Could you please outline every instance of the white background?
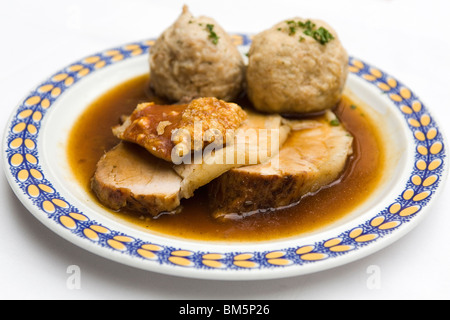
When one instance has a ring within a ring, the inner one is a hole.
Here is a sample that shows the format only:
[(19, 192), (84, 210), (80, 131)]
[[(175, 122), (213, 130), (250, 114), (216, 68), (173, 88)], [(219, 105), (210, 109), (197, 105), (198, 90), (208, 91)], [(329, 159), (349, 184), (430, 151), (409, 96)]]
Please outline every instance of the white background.
[[(1, 0), (0, 5), (0, 127), (3, 131), (10, 114), (27, 92), (51, 74), (84, 56), (129, 42), (156, 37), (179, 16), (183, 2), (188, 4), (193, 15), (210, 15), (229, 32), (256, 33), (280, 21), (295, 16), (323, 19), (335, 28), (349, 53), (388, 72), (411, 88), (426, 104), (446, 131), (450, 123), (450, 54), (450, 1), (446, 0), (293, 0), (259, 1), (241, 0), (214, 1), (92, 0), (63, 1), (51, 0), (31, 0), (9, 1)], [(139, 270), (101, 258), (75, 246), (51, 232), (26, 210), (10, 189), (4, 174), (0, 174), (0, 298), (5, 299), (450, 299), (450, 244), (449, 237), (450, 217), (447, 203), (450, 193), (448, 184), (426, 218), (412, 231), (390, 246), (370, 256), (347, 265), (317, 273), (285, 279), (241, 282), (213, 281), (180, 278)], [(71, 290), (66, 283), (69, 276), (66, 269), (71, 265), (77, 265), (81, 272), (81, 288)], [(373, 288), (368, 284), (372, 267), (380, 272), (380, 286)]]

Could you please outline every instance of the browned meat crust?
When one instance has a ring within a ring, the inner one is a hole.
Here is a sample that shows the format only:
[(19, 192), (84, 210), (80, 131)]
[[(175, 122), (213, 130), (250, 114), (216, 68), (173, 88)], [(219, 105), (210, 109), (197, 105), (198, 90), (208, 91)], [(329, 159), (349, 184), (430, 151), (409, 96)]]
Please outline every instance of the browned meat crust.
[[(113, 133), (120, 139), (138, 144), (155, 156), (168, 161), (172, 161), (172, 151), (175, 146), (176, 157), (182, 157), (189, 155), (192, 151), (201, 150), (210, 143), (214, 142), (222, 145), (226, 144), (227, 139), (233, 138), (235, 131), (246, 118), (246, 113), (240, 106), (211, 97), (195, 99), (186, 105), (156, 105), (152, 103), (143, 103), (138, 106), (123, 124), (113, 128)], [(220, 141), (215, 137), (222, 137)]]

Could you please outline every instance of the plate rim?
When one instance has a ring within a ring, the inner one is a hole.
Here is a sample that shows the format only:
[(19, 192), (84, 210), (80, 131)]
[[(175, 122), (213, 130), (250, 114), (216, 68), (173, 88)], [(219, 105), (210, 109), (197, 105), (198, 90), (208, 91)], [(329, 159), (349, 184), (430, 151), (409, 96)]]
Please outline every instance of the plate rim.
[[(97, 224), (81, 212), (76, 212), (75, 207), (55, 195), (35, 201), (45, 190), (37, 188), (38, 183), (51, 188), (51, 181), (46, 181), (45, 173), (40, 171), (37, 139), (39, 135), (39, 126), (47, 111), (63, 92), (93, 72), (121, 61), (146, 54), (156, 39), (149, 39), (129, 43), (87, 56), (59, 70), (30, 90), (12, 112), (4, 129), (2, 148), (5, 174), (13, 191), (28, 211), (51, 230), (75, 245), (108, 259), (140, 269), (176, 276), (207, 279), (235, 280), (273, 279), (311, 273), (339, 266), (367, 256), (389, 245), (410, 231), (423, 219), (433, 200), (439, 197), (448, 174), (448, 163), (446, 151), (447, 142), (438, 120), (415, 93), (400, 81), (378, 68), (354, 57), (349, 57), (349, 69), (350, 73), (376, 86), (389, 97), (407, 122), (413, 134), (413, 128), (431, 128), (427, 131), (417, 129), (412, 137), (416, 147), (415, 166), (403, 193), (385, 211), (398, 219), (386, 219), (388, 215), (379, 213), (363, 226), (358, 226), (344, 234), (306, 246), (294, 248), (282, 248), (268, 252), (264, 250), (249, 252), (249, 250), (220, 252), (195, 251), (180, 247), (172, 247), (144, 241)], [(251, 43), (251, 37), (243, 33), (233, 35), (235, 43), (243, 48)], [(431, 175), (414, 180), (414, 172), (433, 172), (437, 179), (429, 185), (422, 185)], [(429, 170), (434, 160), (442, 161), (435, 169)], [(429, 132), (433, 127), (437, 132), (435, 136)], [(258, 247), (258, 243), (250, 243), (249, 247)], [(410, 202), (417, 197), (422, 200)], [(424, 157), (433, 161), (425, 162)], [(402, 221), (396, 226), (395, 221)], [(408, 205), (415, 202), (416, 206)], [(23, 152), (16, 152), (20, 148)], [(22, 136), (22, 141), (17, 140)]]

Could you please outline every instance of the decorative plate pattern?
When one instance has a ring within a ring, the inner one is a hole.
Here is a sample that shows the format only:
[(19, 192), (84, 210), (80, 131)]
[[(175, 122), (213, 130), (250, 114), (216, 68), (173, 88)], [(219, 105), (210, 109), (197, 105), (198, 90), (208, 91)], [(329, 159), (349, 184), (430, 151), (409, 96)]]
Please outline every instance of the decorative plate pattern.
[[(147, 54), (154, 40), (147, 40), (112, 49), (87, 57), (68, 66), (37, 86), (19, 105), (11, 117), (4, 139), (4, 151), (5, 165), (9, 182), (20, 199), (34, 215), (44, 215), (52, 229), (64, 229), (70, 233), (65, 237), (89, 242), (105, 256), (119, 261), (126, 256), (137, 262), (137, 267), (157, 271), (160, 265), (197, 271), (195, 275), (187, 273), (182, 275), (207, 278), (216, 277), (214, 270), (222, 270), (216, 276), (226, 279), (226, 273), (239, 274), (244, 270), (282, 270), (295, 267), (293, 274), (301, 274), (303, 266), (340, 258), (379, 242), (387, 236), (397, 232), (419, 217), (438, 191), (448, 169), (444, 139), (435, 120), (422, 102), (410, 89), (390, 75), (359, 60), (351, 57), (349, 61), (349, 69), (352, 74), (363, 79), (386, 95), (396, 107), (409, 128), (409, 133), (415, 145), (414, 163), (402, 191), (392, 203), (388, 203), (385, 208), (363, 223), (356, 225), (332, 237), (311, 243), (265, 250), (242, 251), (241, 247), (230, 246), (229, 250), (203, 250), (194, 246), (176, 247), (160, 242), (143, 239), (100, 223), (79, 210), (76, 203), (69, 203), (54, 186), (40, 164), (40, 153), (37, 140), (45, 118), (61, 95), (75, 84), (99, 70), (127, 59)], [(233, 35), (236, 45), (248, 46), (252, 38), (246, 35)], [(261, 278), (280, 277), (284, 274), (270, 273)], [(245, 278), (249, 273), (242, 275), (233, 275), (228, 278)], [(212, 275), (205, 275), (198, 271), (213, 271)]]

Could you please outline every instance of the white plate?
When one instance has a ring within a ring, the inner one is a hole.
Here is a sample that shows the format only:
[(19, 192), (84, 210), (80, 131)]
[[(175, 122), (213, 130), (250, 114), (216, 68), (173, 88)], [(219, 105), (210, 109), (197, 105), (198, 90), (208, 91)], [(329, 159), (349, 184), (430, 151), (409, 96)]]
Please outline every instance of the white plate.
[[(13, 113), (7, 125), (3, 143), (4, 166), (9, 183), (17, 196), (34, 216), (57, 234), (77, 245), (103, 257), (138, 268), (178, 276), (207, 279), (240, 280), (279, 278), (310, 273), (342, 265), (373, 253), (403, 236), (421, 221), (432, 201), (437, 197), (448, 171), (448, 164), (444, 138), (435, 119), (425, 105), (410, 89), (390, 75), (355, 58), (349, 59), (350, 71), (347, 87), (363, 102), (372, 107), (377, 115), (383, 119), (383, 129), (390, 138), (389, 170), (380, 189), (359, 208), (334, 224), (309, 234), (287, 239), (262, 242), (238, 243), (206, 242), (175, 238), (143, 231), (113, 217), (96, 204), (76, 182), (67, 163), (65, 148), (69, 131), (76, 119), (92, 101), (113, 87), (131, 78), (148, 72), (147, 53), (153, 41), (149, 40), (130, 44), (98, 53), (80, 60), (59, 71), (29, 92)], [(234, 35), (243, 53), (247, 51), (250, 40), (247, 35)]]

